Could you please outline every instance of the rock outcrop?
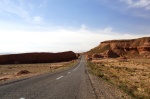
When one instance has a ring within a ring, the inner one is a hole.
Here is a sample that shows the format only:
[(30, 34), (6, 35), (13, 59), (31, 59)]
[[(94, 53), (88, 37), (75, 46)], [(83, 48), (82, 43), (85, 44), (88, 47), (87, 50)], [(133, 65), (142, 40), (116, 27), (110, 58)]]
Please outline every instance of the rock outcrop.
[(92, 57), (95, 58), (104, 58), (104, 56), (100, 54), (93, 54)]
[(69, 61), (77, 58), (75, 53), (71, 51), (67, 51), (69, 52), (54, 53), (30, 53), (16, 54), (4, 55), (0, 55), (0, 64), (20, 64), (35, 63), (45, 63), (56, 62)]
[(103, 55), (105, 58), (116, 58), (120, 56), (111, 50), (108, 50), (104, 52)]
[(125, 40), (112, 40), (101, 42), (102, 43), (98, 46), (94, 48), (87, 52), (88, 55), (100, 54), (104, 56), (105, 57), (111, 58), (115, 58), (123, 56), (132, 57), (143, 57), (150, 58), (150, 37), (145, 37), (137, 39)]

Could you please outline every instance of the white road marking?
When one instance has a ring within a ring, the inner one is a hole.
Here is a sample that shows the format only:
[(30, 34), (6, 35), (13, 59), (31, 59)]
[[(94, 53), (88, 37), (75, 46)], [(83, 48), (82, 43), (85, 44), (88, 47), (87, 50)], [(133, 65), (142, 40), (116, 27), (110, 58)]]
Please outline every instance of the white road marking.
[[(81, 60), (79, 65), (77, 65), (79, 66), (72, 70), (74, 71), (78, 69), (80, 67), (82, 60)], [(61, 76), (56, 79), (57, 80), (58, 80), (62, 78), (64, 76)], [(71, 72), (68, 72), (69, 75)]]
[(68, 72), (69, 75), (71, 72)]
[(76, 68), (72, 70), (73, 71), (77, 70), (76, 69)]
[(73, 71), (77, 70), (80, 66), (81, 65), (81, 61), (80, 60), (80, 64), (78, 65), (79, 66), (74, 69), (73, 70)]
[(22, 97), (22, 98), (19, 99), (26, 99)]
[(57, 80), (58, 80), (64, 76), (61, 76), (56, 79)]

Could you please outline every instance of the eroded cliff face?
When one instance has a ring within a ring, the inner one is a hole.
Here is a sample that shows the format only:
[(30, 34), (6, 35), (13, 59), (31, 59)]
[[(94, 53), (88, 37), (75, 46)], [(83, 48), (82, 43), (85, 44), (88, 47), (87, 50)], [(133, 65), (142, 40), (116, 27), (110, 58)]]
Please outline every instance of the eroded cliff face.
[[(113, 40), (101, 42), (101, 44), (93, 49), (92, 49), (86, 53), (89, 54), (98, 54), (94, 56), (97, 56), (100, 55), (106, 58), (115, 58), (123, 56), (132, 57), (139, 57), (137, 56), (143, 57), (150, 58), (150, 37), (144, 37), (142, 38), (137, 39), (125, 40)], [(94, 57), (96, 58), (98, 57)]]
[(0, 64), (17, 64), (32, 63), (45, 63), (56, 62), (69, 61), (77, 58), (76, 54), (74, 52), (70, 51), (66, 52), (56, 53), (30, 53), (16, 54), (4, 55), (0, 55)]

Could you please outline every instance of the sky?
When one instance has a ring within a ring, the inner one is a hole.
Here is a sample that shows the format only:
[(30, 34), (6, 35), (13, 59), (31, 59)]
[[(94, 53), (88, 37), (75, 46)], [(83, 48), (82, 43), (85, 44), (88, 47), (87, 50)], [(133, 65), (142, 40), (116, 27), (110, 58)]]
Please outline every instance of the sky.
[(131, 39), (143, 37), (150, 37), (150, 0), (0, 0), (0, 53), (6, 53), (10, 52), (14, 53), (35, 52), (58, 52), (67, 51), (82, 52), (87, 51), (94, 47), (98, 46), (102, 41), (116, 39)]

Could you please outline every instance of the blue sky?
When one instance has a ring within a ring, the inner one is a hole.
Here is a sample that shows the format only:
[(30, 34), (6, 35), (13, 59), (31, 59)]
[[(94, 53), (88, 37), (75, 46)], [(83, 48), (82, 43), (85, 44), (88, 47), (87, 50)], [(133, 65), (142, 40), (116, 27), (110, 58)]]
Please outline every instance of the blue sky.
[(145, 36), (150, 36), (150, 0), (91, 0), (0, 0), (0, 45), (1, 47), (0, 52), (53, 52), (66, 51), (71, 50), (77, 52), (81, 52), (86, 51), (98, 45), (102, 41), (112, 39), (124, 39), (137, 38)]

